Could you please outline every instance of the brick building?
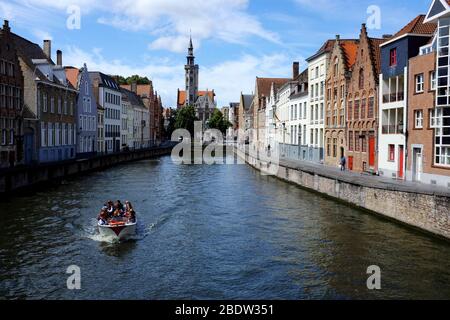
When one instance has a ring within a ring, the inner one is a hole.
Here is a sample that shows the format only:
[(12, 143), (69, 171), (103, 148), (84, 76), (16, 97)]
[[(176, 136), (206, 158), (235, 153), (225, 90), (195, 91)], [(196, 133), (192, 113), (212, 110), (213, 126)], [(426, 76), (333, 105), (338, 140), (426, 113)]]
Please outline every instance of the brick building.
[[(425, 15), (419, 15), (410, 22), (390, 39), (380, 45), (381, 55), (381, 69), (379, 77), (379, 116), (378, 149), (378, 172), (382, 176), (403, 180), (405, 179), (406, 164), (408, 95), (415, 93), (409, 91), (408, 81), (409, 63), (409, 59), (418, 55), (420, 48), (428, 43), (435, 33), (436, 27), (436, 23), (424, 23)], [(419, 77), (413, 82), (417, 82), (417, 89), (421, 92), (423, 85), (423, 78)]]
[(0, 168), (10, 167), (22, 163), (24, 159), (23, 150), (23, 94), (24, 80), (21, 69), (15, 45), (12, 39), (8, 21), (4, 21), (3, 27), (0, 31), (0, 136)]
[(150, 84), (141, 84), (121, 85), (122, 88), (129, 90), (137, 94), (142, 100), (145, 106), (149, 111), (149, 119), (148, 119), (150, 126), (149, 125), (150, 135), (150, 145), (159, 145), (162, 140), (163, 130), (164, 126), (163, 109), (161, 98), (154, 90), (152, 81)]
[[(439, 122), (434, 105), (436, 100), (436, 75), (435, 71), (436, 61), (436, 53), (432, 51), (428, 53), (419, 55), (410, 59), (409, 85), (409, 89), (412, 94), (409, 95), (408, 122), (408, 151), (406, 175), (407, 180), (411, 180), (431, 184), (439, 184), (445, 186), (450, 182), (450, 167), (436, 166), (434, 156), (434, 143), (435, 131)], [(415, 79), (419, 75), (423, 75), (425, 89), (419, 93), (415, 93)]]
[(44, 40), (43, 48), (17, 35), (12, 34), (17, 49), (24, 78), (24, 112), (28, 116), (24, 116), (25, 124), (25, 151), (27, 162), (54, 162), (74, 159), (76, 155), (76, 105), (77, 91), (66, 78), (66, 74), (62, 64), (62, 52), (57, 50), (57, 64), (52, 61), (51, 40)]
[(364, 23), (361, 29), (359, 41), (359, 46), (348, 89), (347, 116), (347, 149), (348, 165), (349, 169), (358, 172), (369, 172), (376, 173), (378, 169), (377, 154), (378, 120), (378, 88), (380, 68), (380, 44), (387, 40), (368, 37), (367, 29)]
[(352, 39), (341, 39), (337, 35), (330, 56), (330, 64), (328, 68), (327, 75), (325, 83), (326, 97), (325, 143), (325, 155), (324, 160), (325, 164), (332, 166), (339, 166), (340, 160), (345, 155), (346, 141), (346, 120), (345, 116), (347, 88), (351, 75), (352, 68), (355, 62), (356, 56), (358, 49), (358, 40)]

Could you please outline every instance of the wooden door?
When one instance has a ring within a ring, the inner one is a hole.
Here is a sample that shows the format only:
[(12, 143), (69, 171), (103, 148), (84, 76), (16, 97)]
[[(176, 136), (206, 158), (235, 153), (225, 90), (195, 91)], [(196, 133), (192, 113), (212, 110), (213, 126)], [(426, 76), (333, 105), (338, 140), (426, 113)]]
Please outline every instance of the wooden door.
[(398, 177), (399, 179), (403, 179), (404, 177), (404, 147), (405, 146), (401, 145), (399, 147), (399, 153), (398, 170)]
[(374, 136), (370, 136), (369, 139), (369, 167), (373, 168), (374, 166), (375, 168), (375, 138)]

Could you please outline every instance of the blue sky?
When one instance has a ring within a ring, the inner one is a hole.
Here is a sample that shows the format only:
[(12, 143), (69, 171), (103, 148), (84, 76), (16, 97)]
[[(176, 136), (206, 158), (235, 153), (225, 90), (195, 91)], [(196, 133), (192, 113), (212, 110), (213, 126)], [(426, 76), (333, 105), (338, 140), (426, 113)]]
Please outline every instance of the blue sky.
[[(367, 12), (368, 8), (374, 5), (380, 8), (380, 29), (369, 30), (371, 37), (395, 33), (418, 14), (427, 12), (431, 0), (244, 0), (57, 0), (0, 0), (0, 18), (9, 19), (14, 32), (40, 45), (46, 37), (52, 40), (53, 54), (58, 49), (63, 50), (63, 64), (81, 67), (86, 61), (90, 70), (126, 76), (137, 74), (153, 79), (155, 88), (161, 95), (165, 106), (175, 106), (177, 88), (184, 88), (184, 69), (186, 49), (190, 32), (192, 33), (197, 61), (200, 66), (200, 89), (216, 89), (219, 107), (238, 100), (240, 92), (251, 93), (254, 89), (254, 77), (290, 77), (292, 61), (300, 61), (305, 69), (304, 59), (313, 54), (329, 38), (334, 38), (337, 33), (346, 38), (358, 38), (360, 27), (370, 16)], [(80, 29), (67, 29), (67, 21), (74, 8), (80, 8)]]

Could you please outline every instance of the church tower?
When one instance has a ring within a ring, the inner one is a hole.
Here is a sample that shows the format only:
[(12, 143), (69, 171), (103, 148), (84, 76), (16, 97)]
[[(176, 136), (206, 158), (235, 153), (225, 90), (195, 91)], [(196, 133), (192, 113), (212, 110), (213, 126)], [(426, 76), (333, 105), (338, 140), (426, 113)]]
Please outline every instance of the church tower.
[(199, 66), (195, 64), (194, 50), (192, 40), (190, 37), (189, 49), (188, 47), (187, 63), (185, 67), (186, 77), (185, 76), (186, 86), (186, 105), (190, 105), (193, 106), (196, 101), (198, 97), (198, 84)]

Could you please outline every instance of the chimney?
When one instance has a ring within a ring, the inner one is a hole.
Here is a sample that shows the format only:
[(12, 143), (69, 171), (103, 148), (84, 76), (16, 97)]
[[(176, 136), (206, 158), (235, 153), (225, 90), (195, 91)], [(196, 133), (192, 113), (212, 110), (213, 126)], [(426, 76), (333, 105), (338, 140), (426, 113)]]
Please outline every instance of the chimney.
[(364, 22), (362, 25), (362, 30), (364, 33), (368, 33), (367, 32), (366, 24)]
[(57, 50), (57, 66), (62, 67), (62, 52), (61, 50)]
[(51, 59), (51, 40), (44, 40), (43, 49), (44, 53), (50, 61)]
[(8, 33), (10, 32), (9, 22), (8, 20), (4, 20), (3, 30), (1, 31)]
[(137, 83), (138, 82), (134, 81), (131, 83), (131, 91), (136, 94), (137, 94)]
[(299, 62), (294, 62), (293, 65), (293, 79), (296, 79), (299, 75)]

